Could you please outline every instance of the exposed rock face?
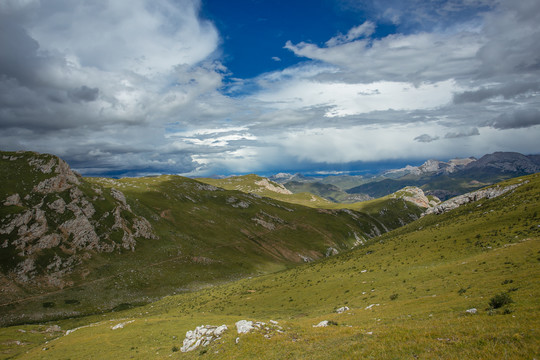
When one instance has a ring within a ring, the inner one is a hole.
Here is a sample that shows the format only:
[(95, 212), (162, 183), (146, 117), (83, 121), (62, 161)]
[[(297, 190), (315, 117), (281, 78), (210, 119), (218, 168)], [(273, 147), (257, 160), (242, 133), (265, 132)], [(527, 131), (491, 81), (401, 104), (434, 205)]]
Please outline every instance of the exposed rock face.
[(223, 333), (228, 330), (227, 325), (216, 326), (208, 325), (198, 326), (195, 330), (188, 330), (181, 349), (182, 352), (187, 352), (192, 351), (196, 349), (200, 346), (206, 347), (212, 342), (220, 338)]
[(395, 198), (401, 198), (406, 201), (411, 202), (420, 207), (426, 208), (430, 208), (440, 203), (440, 199), (436, 198), (432, 200), (428, 199), (420, 188), (412, 186), (409, 186), (402, 189), (395, 193), (390, 197)]
[(449, 174), (464, 169), (468, 165), (476, 161), (475, 157), (470, 157), (468, 158), (456, 159), (452, 159), (447, 162), (432, 159), (428, 160), (421, 165), (417, 167), (408, 165), (404, 168), (386, 171), (387, 174), (392, 174), (392, 173), (405, 175), (406, 174), (410, 174), (419, 176), (425, 174)]
[(17, 188), (17, 193), (7, 196), (1, 205), (8, 207), (13, 207), (12, 212), (0, 220), (1, 247), (12, 254), (12, 266), (4, 274), (17, 282), (24, 283), (46, 284), (56, 287), (64, 287), (63, 277), (73, 271), (78, 264), (92, 256), (92, 252), (110, 252), (118, 250), (135, 248), (137, 238), (154, 239), (155, 235), (149, 221), (133, 213), (121, 191), (94, 186), (90, 187), (70, 169), (64, 161), (54, 156), (31, 153), (17, 153), (17, 156), (2, 157), (2, 161), (14, 162), (5, 165), (16, 169), (26, 180), (14, 182), (11, 186)]
[(427, 210), (423, 215), (434, 214), (441, 214), (448, 211), (452, 210), (460, 206), (468, 203), (477, 201), (481, 199), (485, 198), (489, 199), (497, 197), (509, 191), (513, 190), (522, 185), (528, 183), (528, 181), (523, 181), (523, 182), (516, 184), (503, 187), (498, 186), (480, 190), (469, 193), (455, 197)]
[(277, 183), (272, 183), (266, 178), (261, 179), (263, 180), (257, 181), (256, 180), (255, 184), (264, 188), (264, 189), (278, 193), (291, 195), (293, 193), (287, 189), (282, 185)]
[(15, 193), (7, 198), (6, 199), (4, 202), (4, 206), (22, 206), (22, 203), (19, 194)]
[(54, 171), (57, 175), (42, 181), (34, 187), (34, 192), (47, 193), (61, 192), (76, 185), (80, 185), (80, 181), (73, 171), (69, 167), (69, 165), (59, 158), (56, 158), (57, 161), (55, 165), (55, 158), (52, 158), (48, 163), (44, 164), (44, 159), (36, 158), (30, 161), (31, 166), (32, 165), (43, 173), (47, 174), (51, 172), (54, 167)]

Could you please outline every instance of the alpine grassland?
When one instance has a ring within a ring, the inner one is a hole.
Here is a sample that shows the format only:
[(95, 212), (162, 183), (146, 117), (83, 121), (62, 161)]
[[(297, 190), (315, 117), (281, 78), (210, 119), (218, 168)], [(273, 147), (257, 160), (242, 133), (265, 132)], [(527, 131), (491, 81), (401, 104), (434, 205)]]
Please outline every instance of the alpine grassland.
[[(361, 247), (299, 266), (166, 297), (149, 305), (91, 316), (0, 328), (1, 357), (27, 359), (339, 359), (532, 359), (540, 355), (540, 284), (540, 176), (536, 174), (506, 181), (498, 186), (520, 183), (519, 187), (496, 198), (479, 200), (439, 215), (430, 215), (368, 241)], [(224, 325), (229, 328), (219, 339), (188, 352), (180, 351), (187, 331), (202, 325)], [(238, 334), (234, 324), (240, 320), (265, 322), (260, 328), (245, 334)], [(326, 319), (328, 327), (313, 327)]]
[[(70, 174), (77, 182), (71, 183), (60, 181), (55, 166), (60, 160), (55, 156), (26, 152), (4, 152), (0, 162), (0, 178), (4, 180), (2, 199), (11, 197), (19, 201), (1, 203), (1, 247), (2, 272), (0, 276), (3, 291), (0, 303), (0, 325), (10, 325), (119, 311), (153, 302), (165, 296), (193, 291), (247, 277), (271, 273), (346, 251), (378, 235), (403, 224), (392, 212), (371, 214), (344, 209), (320, 209), (279, 201), (260, 194), (223, 189), (184, 177), (169, 175), (154, 177), (113, 179), (103, 178), (86, 178)], [(135, 238), (124, 247), (125, 230), (136, 219), (145, 218), (151, 226), (151, 236)], [(411, 222), (422, 211), (412, 204), (398, 211), (405, 222)], [(77, 240), (65, 230), (67, 223), (76, 221), (86, 227)], [(46, 193), (35, 191), (38, 184), (58, 184), (60, 190), (46, 187)], [(87, 233), (96, 233), (92, 247), (83, 248), (89, 243)], [(40, 239), (48, 236), (63, 240), (44, 242)], [(113, 250), (99, 250), (108, 246)], [(256, 177), (256, 181), (268, 180)]]

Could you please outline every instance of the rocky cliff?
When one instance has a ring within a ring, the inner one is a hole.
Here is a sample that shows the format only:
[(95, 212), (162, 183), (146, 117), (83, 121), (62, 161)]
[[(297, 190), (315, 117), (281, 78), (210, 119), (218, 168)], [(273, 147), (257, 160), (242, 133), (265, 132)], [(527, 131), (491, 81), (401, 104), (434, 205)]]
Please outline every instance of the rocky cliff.
[(31, 286), (61, 288), (69, 283), (68, 277), (83, 261), (91, 258), (94, 253), (135, 250), (138, 238), (155, 239), (152, 227), (146, 219), (133, 213), (121, 191), (88, 184), (62, 160), (54, 156), (25, 152), (2, 153), (0, 159), (0, 179), (3, 184), (0, 194), (0, 252), (3, 280)]

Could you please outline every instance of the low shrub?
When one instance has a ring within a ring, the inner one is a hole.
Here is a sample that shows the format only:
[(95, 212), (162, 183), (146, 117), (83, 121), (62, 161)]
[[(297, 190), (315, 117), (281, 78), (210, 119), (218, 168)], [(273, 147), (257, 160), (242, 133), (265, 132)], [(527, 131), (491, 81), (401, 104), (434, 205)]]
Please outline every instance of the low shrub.
[(501, 293), (492, 297), (489, 302), (489, 305), (491, 309), (497, 309), (514, 302), (513, 300), (508, 293)]

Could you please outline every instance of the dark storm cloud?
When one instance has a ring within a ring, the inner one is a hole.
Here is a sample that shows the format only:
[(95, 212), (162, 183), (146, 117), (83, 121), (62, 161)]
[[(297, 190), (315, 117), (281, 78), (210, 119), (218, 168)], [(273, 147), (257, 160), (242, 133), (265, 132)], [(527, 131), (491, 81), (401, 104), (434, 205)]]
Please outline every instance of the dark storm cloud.
[(458, 94), (454, 94), (453, 101), (454, 104), (470, 103), (476, 103), (499, 96), (501, 96), (505, 99), (511, 99), (519, 95), (540, 90), (540, 82), (527, 82), (523, 83), (512, 83), (501, 86), (490, 88), (483, 88), (473, 91), (466, 91)]
[(69, 95), (71, 99), (77, 102), (80, 101), (88, 102), (95, 101), (98, 97), (99, 93), (99, 89), (97, 88), (90, 88), (84, 85), (79, 88), (73, 90), (69, 92)]
[(505, 113), (494, 119), (486, 123), (487, 125), (500, 130), (526, 128), (535, 126), (540, 124), (540, 110), (532, 108), (530, 109), (518, 110), (514, 112), (510, 113)]

